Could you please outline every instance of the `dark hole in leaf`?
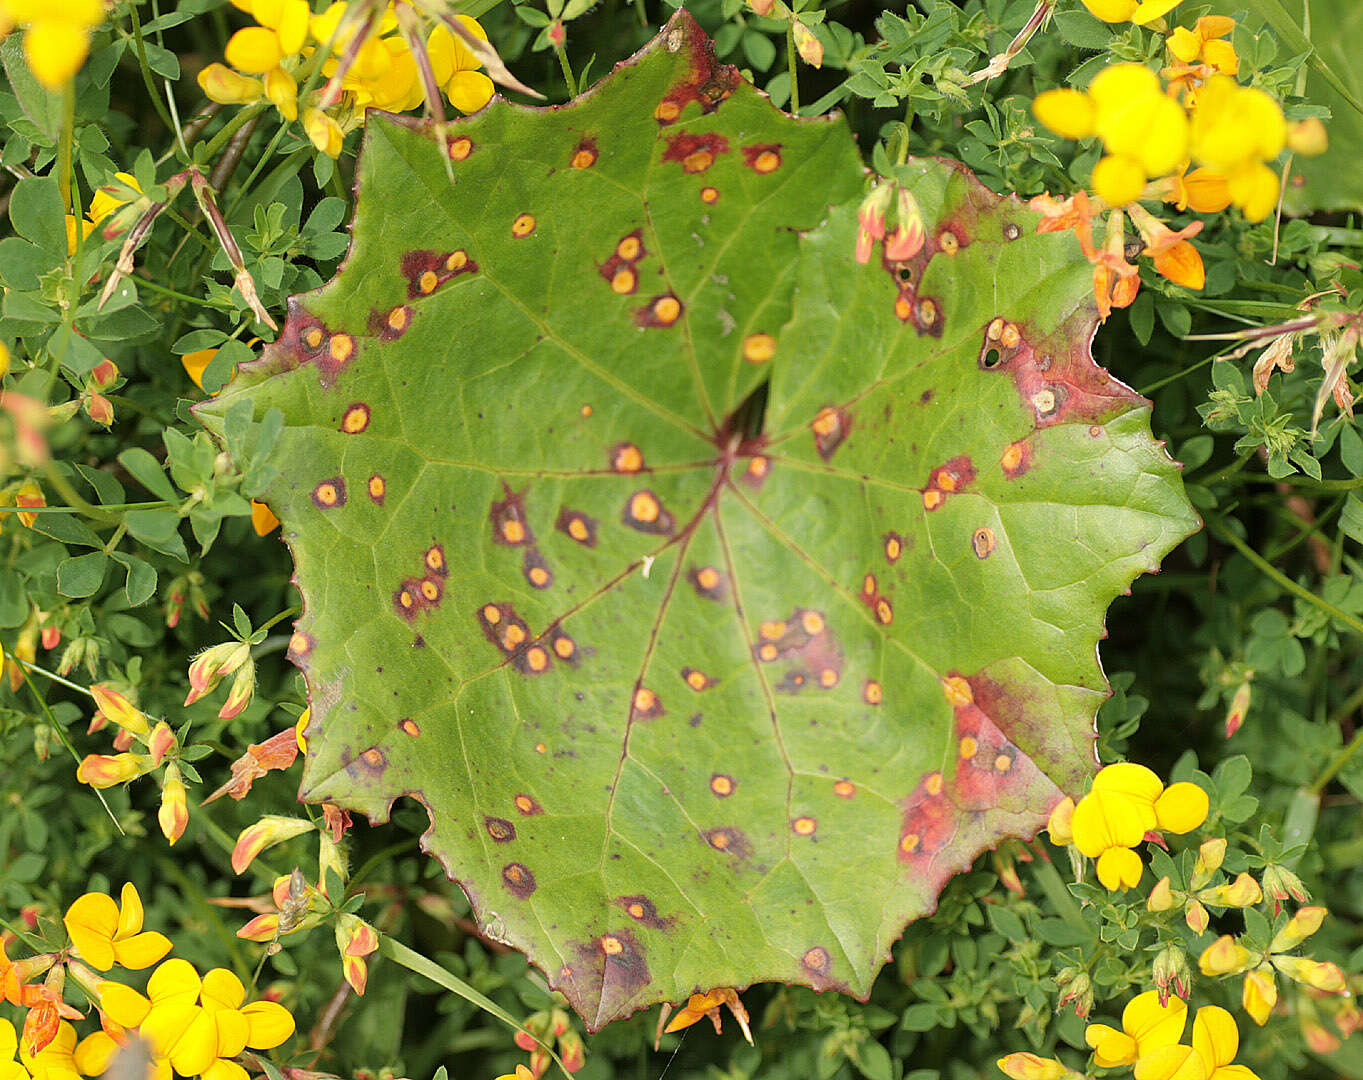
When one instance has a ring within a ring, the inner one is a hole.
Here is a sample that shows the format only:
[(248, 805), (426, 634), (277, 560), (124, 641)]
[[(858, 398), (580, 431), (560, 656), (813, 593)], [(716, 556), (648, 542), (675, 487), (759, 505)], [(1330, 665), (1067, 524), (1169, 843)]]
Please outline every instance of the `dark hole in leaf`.
[(757, 439), (762, 435), (770, 386), (769, 380), (764, 380), (736, 408), (725, 425), (721, 433), (721, 441), (726, 442), (736, 434), (743, 443)]
[(981, 367), (988, 369), (992, 369), (998, 366), (1002, 362), (1002, 358), (998, 349), (990, 347), (981, 359)]

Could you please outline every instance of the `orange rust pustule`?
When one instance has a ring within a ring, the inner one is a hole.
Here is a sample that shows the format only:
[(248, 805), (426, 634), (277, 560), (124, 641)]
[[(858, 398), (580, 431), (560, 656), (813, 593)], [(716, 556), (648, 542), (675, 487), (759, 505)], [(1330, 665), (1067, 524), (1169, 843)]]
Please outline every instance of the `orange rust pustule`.
[(958, 455), (932, 470), (923, 493), (923, 505), (926, 510), (933, 511), (939, 508), (951, 494), (968, 488), (976, 478), (976, 471), (969, 455)]
[[(565, 963), (550, 978), (551, 988), (562, 992), (581, 1016), (606, 1018), (624, 1014), (643, 988), (651, 982), (651, 976), (642, 949), (632, 930), (623, 926), (612, 927), (599, 936), (571, 942), (565, 956)], [(622, 913), (618, 916), (622, 923), (632, 923), (632, 918)], [(596, 1027), (606, 1022), (601, 1018)]]
[(611, 286), (612, 290), (622, 295), (629, 295), (636, 291), (638, 282), (637, 264), (649, 253), (643, 243), (643, 228), (637, 228), (617, 241), (610, 257), (598, 267), (599, 274)]
[(532, 641), (527, 624), (517, 614), (511, 604), (503, 602), (490, 602), (480, 605), (476, 612), (476, 618), (485, 636), (504, 654), (513, 656), (524, 651)]
[(408, 282), (407, 297), (413, 299), (428, 296), (436, 289), (457, 277), (478, 272), (478, 264), (461, 251), (441, 253), (428, 250), (417, 250), (404, 254), (401, 261), (401, 274)]
[(852, 425), (852, 416), (846, 409), (829, 405), (821, 408), (809, 425), (813, 434), (816, 449), (823, 460), (830, 460), (849, 435)]
[(575, 147), (570, 158), (570, 167), (577, 170), (587, 169), (593, 167), (599, 159), (599, 152), (596, 136), (586, 136), (579, 141)]
[(1018, 345), (1007, 366), (1014, 379), (1023, 407), (1031, 413), (1038, 429), (1062, 423), (1101, 424), (1130, 409), (1150, 405), (1146, 399), (1113, 377), (1093, 361), (1090, 348), (1097, 325), (1091, 314), (1081, 310), (1045, 338), (1033, 330), (1023, 321), (1009, 320), (1018, 332)]
[(580, 662), (581, 651), (574, 639), (560, 628), (556, 626), (543, 637), (544, 642), (557, 660), (572, 667), (577, 667)]
[(642, 489), (627, 498), (621, 517), (622, 523), (637, 531), (654, 535), (670, 535), (675, 531), (676, 523), (674, 515), (664, 507), (655, 493), (647, 489)]
[(561, 508), (554, 527), (576, 542), (591, 549), (598, 544), (597, 521), (582, 512), (569, 509), (565, 506)]
[(518, 547), (533, 545), (534, 535), (528, 523), (524, 501), (524, 492), (513, 492), (504, 484), (505, 499), (491, 503), (489, 515), (494, 543), (504, 546)]
[(713, 42), (688, 16), (679, 22), (670, 33), (683, 35), (685, 45), (689, 50), (690, 70), (687, 78), (672, 85), (654, 110), (654, 115), (660, 126), (666, 127), (677, 121), (686, 105), (694, 101), (699, 103), (703, 114), (713, 113), (741, 84), (741, 75), (736, 67), (721, 63), (716, 59)]
[(648, 328), (669, 328), (675, 326), (686, 309), (684, 305), (675, 295), (669, 293), (654, 295), (646, 305), (635, 312), (634, 319), (635, 325)]
[(674, 921), (670, 918), (664, 918), (659, 915), (655, 904), (648, 896), (639, 895), (619, 896), (615, 902), (635, 921), (657, 929), (666, 929), (671, 927)]
[(548, 589), (553, 583), (554, 577), (546, 562), (536, 547), (530, 547), (526, 549), (523, 561), (523, 574), (527, 582), (535, 589)]
[(724, 575), (714, 567), (708, 566), (692, 567), (687, 572), (687, 579), (698, 595), (714, 601), (722, 600), (726, 594), (726, 584)]
[(710, 829), (702, 834), (702, 838), (709, 847), (720, 853), (742, 859), (751, 855), (751, 846), (742, 830), (732, 827), (720, 827)]
[(776, 692), (788, 694), (800, 693), (807, 690), (815, 693), (835, 687), (841, 680), (845, 662), (838, 642), (827, 625), (822, 612), (796, 607), (786, 619), (767, 620), (759, 626), (753, 653), (759, 663), (768, 664), (783, 661), (788, 665), (782, 678), (772, 687)]
[(779, 169), (782, 163), (781, 151), (782, 143), (767, 143), (747, 146), (741, 148), (746, 166), (761, 174), (769, 174)]
[(372, 308), (367, 317), (367, 327), (370, 335), (381, 341), (393, 341), (399, 339), (411, 327), (414, 310), (410, 305), (399, 305), (384, 311)]
[(524, 864), (514, 862), (506, 865), (502, 872), (502, 879), (508, 890), (516, 897), (522, 899), (528, 898), (536, 889), (536, 883), (534, 875)]
[(688, 133), (675, 134), (667, 138), (667, 144), (662, 156), (663, 162), (678, 162), (686, 173), (699, 173), (706, 171), (720, 155), (729, 152), (728, 138), (716, 132), (702, 133)]
[(540, 803), (528, 794), (521, 793), (516, 795), (513, 801), (518, 811), (524, 816), (536, 816), (544, 812)]
[(657, 693), (647, 687), (639, 686), (634, 691), (630, 709), (630, 719), (635, 720), (650, 720), (663, 716), (666, 712), (661, 699)]
[(943, 849), (955, 834), (957, 811), (947, 797), (941, 774), (933, 772), (923, 777), (905, 802), (897, 848), (897, 857), (901, 863), (919, 869), (931, 864), (935, 855)]
[(335, 476), (322, 481), (315, 486), (311, 496), (314, 503), (319, 509), (328, 510), (343, 507), (347, 500), (347, 492), (345, 480), (340, 476)]
[[(289, 301), (288, 315), (279, 337), (270, 350), (272, 355), (282, 357), (285, 363), (293, 367), (311, 362), (316, 368), (320, 385), (326, 390), (334, 385), (341, 372), (354, 361), (358, 351), (353, 338), (348, 335), (338, 335), (303, 307), (296, 298)], [(333, 344), (333, 338), (341, 338)]]
[(484, 821), (485, 830), (491, 839), (498, 844), (507, 843), (515, 840), (517, 835), (515, 825), (506, 819), (489, 816), (485, 816)]

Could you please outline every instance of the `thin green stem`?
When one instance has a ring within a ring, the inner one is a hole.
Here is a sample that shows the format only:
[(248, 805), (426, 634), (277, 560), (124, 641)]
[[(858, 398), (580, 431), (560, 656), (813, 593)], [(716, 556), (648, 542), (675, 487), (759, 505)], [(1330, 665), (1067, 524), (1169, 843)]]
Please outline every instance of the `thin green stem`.
[(1204, 486), (1209, 486), (1220, 481), (1227, 479), (1240, 471), (1246, 465), (1253, 455), (1252, 450), (1241, 455), (1233, 462), (1204, 478), (1198, 478), (1196, 482)]
[(147, 61), (144, 39), (136, 2), (131, 2), (125, 6), (132, 19), (134, 45), (143, 81), (149, 97), (159, 116), (170, 131), (178, 132), (179, 126), (167, 110), (155, 86), (152, 72)]
[(176, 291), (142, 276), (136, 276), (132, 279), (138, 287), (145, 287), (158, 294), (170, 298), (197, 305), (212, 310), (230, 312), (236, 310), (229, 304), (215, 302)]
[(115, 515), (109, 513), (105, 510), (90, 503), (79, 494), (56, 466), (54, 462), (49, 461), (45, 470), (45, 478), (62, 497), (68, 506), (76, 508), (84, 515), (100, 522), (111, 523), (117, 520)]
[(30, 936), (27, 932), (20, 929), (5, 919), (0, 918), (0, 928), (15, 936), (36, 953), (41, 953), (45, 945), (37, 939)]
[(1065, 922), (1087, 938), (1092, 938), (1094, 933), (1093, 929), (1084, 918), (1068, 888), (1045, 851), (1037, 844), (1037, 856), (1032, 863), (1033, 872), (1051, 904)]
[(570, 1077), (561, 1060), (551, 1047), (542, 1042), (526, 1029), (511, 1015), (490, 999), (462, 980), (431, 960), (384, 933), (379, 932), (379, 953), (446, 989), (500, 1020), (514, 1030), (525, 1033), (535, 1039), (561, 1069), (566, 1080)]
[(577, 97), (577, 87), (575, 77), (565, 49), (562, 43), (554, 44), (554, 49), (560, 65), (567, 86), (569, 98)]
[(790, 88), (789, 99), (790, 106), (789, 111), (791, 115), (798, 116), (800, 108), (797, 74), (796, 50), (793, 27), (793, 22), (788, 22), (786, 29), (787, 58)]
[[(1347, 764), (1363, 745), (1363, 726), (1360, 726), (1349, 743), (1338, 751), (1325, 768), (1307, 790), (1312, 794), (1319, 796), (1340, 771)], [(1332, 720), (1332, 724), (1337, 724), (1363, 706), (1363, 687), (1359, 687), (1346, 701)]]
[(268, 108), (268, 104), (254, 104), (240, 109), (209, 141), (203, 152), (202, 160), (209, 160), (215, 157), (238, 130)]
[[(38, 704), (55, 735), (78, 765), (81, 759), (65, 730), (51, 711), (44, 697), (38, 690), (32, 678), (25, 680), (26, 685)], [(92, 788), (120, 835), (125, 835), (120, 823), (99, 789)], [(89, 695), (88, 689), (78, 686), (48, 672), (44, 671), (42, 673), (64, 685)], [(28, 671), (40, 670), (14, 656)]]
[[(81, 508), (69, 506), (16, 507), (4, 506), (0, 508), (0, 513), (31, 513), (41, 515), (47, 514), (78, 513), (84, 512)], [(163, 500), (136, 503), (110, 504), (101, 508), (107, 511), (119, 511), (143, 509), (153, 509), (174, 505)]]
[[(75, 90), (73, 80), (68, 80), (62, 94), (62, 125), (58, 140), (58, 179), (59, 191), (64, 210), (69, 210), (78, 220), (81, 216), (81, 209), (74, 197), (73, 182), (72, 148), (74, 136), (75, 102)], [(78, 242), (81, 238), (81, 231), (78, 224), (76, 231)]]
[(102, 549), (106, 555), (112, 553), (117, 547), (127, 532), (126, 521), (119, 523)]
[(1323, 599), (1282, 573), (1216, 519), (1207, 518), (1208, 529), (1218, 537), (1232, 546), (1266, 576), (1300, 598), (1322, 610), (1332, 618), (1363, 636), (1363, 621)]
[(277, 614), (260, 626), (254, 629), (258, 633), (266, 631), (284, 619), (297, 615), (301, 612), (301, 606), (293, 606)]
[(42, 675), (51, 681), (77, 692), (93, 698), (93, 696), (88, 688), (73, 682), (60, 675), (56, 674), (30, 662), (11, 656), (10, 658), (20, 664), (26, 671)]

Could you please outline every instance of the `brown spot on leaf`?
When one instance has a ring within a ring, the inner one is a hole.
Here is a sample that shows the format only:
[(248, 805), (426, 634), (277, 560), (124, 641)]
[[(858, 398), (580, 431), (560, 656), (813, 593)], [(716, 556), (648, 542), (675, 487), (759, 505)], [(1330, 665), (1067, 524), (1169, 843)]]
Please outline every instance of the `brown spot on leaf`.
[(898, 561), (904, 550), (903, 537), (893, 531), (886, 534), (883, 538), (883, 547), (885, 556), (888, 562), (892, 564)]
[(659, 696), (653, 690), (639, 685), (634, 692), (631, 702), (631, 719), (653, 719), (664, 715), (665, 710)]
[(833, 788), (834, 794), (841, 798), (847, 799), (855, 796), (857, 790), (855, 784), (845, 779), (840, 779), (834, 783)]
[(864, 683), (863, 690), (863, 698), (866, 703), (872, 705), (878, 705), (882, 703), (883, 697), (883, 690), (881, 684), (874, 680), (868, 680)]
[(636, 312), (634, 319), (635, 324), (642, 327), (665, 328), (674, 325), (683, 312), (683, 304), (674, 294), (667, 293), (654, 296), (645, 307)]
[(371, 770), (380, 771), (386, 767), (387, 762), (384, 753), (377, 747), (372, 747), (362, 752), (359, 757), (360, 761)]
[(401, 721), (399, 726), (402, 731), (409, 736), (415, 738), (421, 734), (421, 730), (418, 724), (410, 718), (406, 718)]
[(622, 442), (612, 448), (609, 458), (611, 467), (615, 472), (630, 474), (640, 472), (644, 467), (644, 459), (639, 447), (632, 443)]
[(537, 548), (531, 547), (526, 550), (523, 562), (523, 572), (528, 584), (537, 589), (547, 589), (553, 584), (553, 575)]
[(666, 929), (672, 925), (673, 920), (660, 917), (653, 901), (646, 896), (640, 895), (618, 897), (616, 903), (620, 905), (630, 917), (636, 921), (653, 928)]
[(529, 236), (535, 231), (537, 224), (536, 219), (531, 213), (521, 213), (512, 221), (511, 232), (514, 238), (525, 238)]
[(523, 815), (528, 816), (538, 815), (543, 813), (543, 808), (533, 797), (527, 794), (522, 793), (516, 795), (514, 799), (514, 804), (519, 812)]
[(692, 133), (688, 132), (668, 137), (667, 144), (662, 156), (663, 162), (679, 162), (686, 173), (700, 173), (708, 169), (719, 155), (729, 152), (728, 138), (718, 133)]
[(759, 174), (770, 174), (782, 165), (781, 144), (777, 143), (749, 145), (742, 148), (745, 164)]
[(458, 162), (466, 160), (474, 150), (475, 145), (471, 139), (466, 136), (460, 136), (451, 140), (448, 147), (448, 153), (450, 160)]
[(816, 975), (826, 975), (831, 965), (830, 957), (826, 949), (820, 946), (814, 946), (806, 951), (801, 958), (802, 966), (809, 972)]
[(556, 626), (547, 636), (548, 645), (558, 659), (568, 663), (572, 666), (576, 666), (579, 658), (579, 651), (575, 640)]
[(514, 862), (508, 864), (503, 868), (502, 875), (503, 882), (516, 897), (523, 899), (527, 898), (535, 891), (536, 885), (534, 874), (523, 864)]
[(484, 820), (486, 831), (493, 841), (497, 843), (504, 843), (516, 840), (516, 827), (508, 820), (489, 816), (485, 816)]
[(512, 662), (515, 667), (524, 674), (537, 675), (542, 674), (550, 668), (552, 662), (549, 652), (545, 646), (537, 642), (512, 655)]
[(462, 250), (441, 253), (429, 250), (418, 250), (406, 253), (401, 260), (401, 274), (408, 282), (407, 293), (409, 300), (430, 295), (447, 282), (462, 275), (476, 273), (479, 265)]
[(591, 168), (598, 160), (599, 154), (594, 137), (587, 137), (580, 140), (573, 152), (570, 162), (570, 167), (577, 170)]
[(367, 487), (368, 493), (372, 501), (379, 505), (383, 504), (386, 493), (386, 482), (384, 477), (379, 474), (372, 474), (367, 481)]
[(352, 434), (362, 433), (369, 425), (371, 414), (369, 406), (363, 403), (354, 403), (347, 408), (341, 420), (340, 429), (343, 433)]
[(684, 666), (681, 670), (681, 677), (692, 690), (699, 692), (709, 689), (714, 683), (708, 675), (698, 669)]
[(312, 493), (312, 500), (319, 509), (327, 510), (344, 506), (346, 502), (346, 485), (343, 477), (337, 476), (323, 481), (316, 485)]
[(644, 533), (660, 535), (671, 535), (675, 528), (675, 517), (663, 507), (657, 496), (651, 490), (643, 489), (631, 495), (627, 501), (622, 514), (622, 522), (629, 527)]
[(513, 492), (503, 484), (506, 497), (500, 501), (494, 501), (491, 505), (489, 514), (494, 542), (506, 546), (519, 546), (533, 544), (534, 537), (528, 524), (524, 502), (524, 492)]
[(718, 188), (708, 186), (701, 189), (700, 196), (701, 200), (707, 204), (713, 204), (717, 202), (721, 196)]
[(815, 818), (808, 816), (801, 816), (791, 820), (791, 825), (792, 831), (801, 836), (809, 836), (814, 835), (817, 830), (817, 822)]
[(996, 544), (995, 535), (989, 527), (980, 527), (972, 534), (971, 543), (972, 548), (977, 557), (982, 560), (988, 557), (994, 549)]
[(713, 600), (721, 600), (725, 594), (724, 576), (716, 568), (709, 566), (688, 569), (687, 578), (697, 593), (705, 598)]
[(423, 560), (427, 570), (442, 577), (447, 576), (449, 571), (445, 558), (443, 545), (434, 544), (424, 552)]
[(578, 543), (590, 548), (596, 547), (597, 542), (597, 522), (582, 512), (562, 507), (555, 523), (557, 529)]
[(735, 789), (737, 782), (734, 778), (726, 774), (713, 774), (710, 780), (710, 788), (713, 794), (720, 797), (728, 797)]
[(833, 406), (824, 406), (816, 415), (810, 425), (817, 451), (825, 461), (829, 460), (848, 435), (851, 424), (851, 416), (846, 410)]
[(1030, 465), (1031, 449), (1030, 443), (1024, 440), (1008, 444), (1000, 458), (1000, 468), (1010, 480), (1026, 472)]

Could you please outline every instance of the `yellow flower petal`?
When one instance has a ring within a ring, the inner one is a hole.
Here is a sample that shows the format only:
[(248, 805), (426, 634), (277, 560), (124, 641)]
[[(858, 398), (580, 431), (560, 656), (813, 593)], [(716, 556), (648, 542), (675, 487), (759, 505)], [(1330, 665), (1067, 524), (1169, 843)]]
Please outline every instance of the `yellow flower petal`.
[(1137, 7), (1138, 0), (1083, 0), (1084, 5), (1095, 17), (1108, 22), (1122, 22), (1130, 19)]
[(16, 1030), (12, 1022), (6, 1018), (0, 1017), (0, 1062), (12, 1060), (18, 1049), (18, 1039)]
[(216, 1009), (237, 1010), (245, 999), (245, 989), (239, 978), (230, 970), (222, 968), (213, 968), (205, 974), (202, 982), (201, 1003), (211, 1011)]
[(35, 21), (27, 30), (24, 39), (25, 59), (36, 78), (50, 91), (59, 91), (80, 68), (88, 53), (90, 30), (85, 26), (67, 21)]
[(1140, 164), (1131, 157), (1111, 155), (1100, 160), (1093, 169), (1091, 183), (1096, 193), (1112, 206), (1119, 207), (1138, 200), (1144, 188), (1146, 177)]
[(209, 1013), (215, 1029), (215, 1043), (217, 1055), (221, 1057), (232, 1057), (240, 1053), (246, 1046), (249, 1033), (248, 1019), (237, 1009), (219, 1009)]
[(117, 940), (112, 944), (119, 964), (129, 969), (136, 970), (148, 967), (160, 960), (172, 949), (172, 942), (160, 932), (148, 931), (123, 940)]
[(1100, 107), (1117, 107), (1138, 99), (1162, 92), (1158, 76), (1144, 65), (1132, 63), (1122, 63), (1108, 66), (1093, 79), (1088, 89), (1088, 93)]
[(115, 937), (119, 939), (131, 937), (141, 931), (144, 921), (144, 908), (134, 883), (126, 882), (122, 888), (120, 896), (120, 912)]
[(1170, 996), (1166, 1005), (1160, 1005), (1158, 991), (1148, 991), (1130, 1000), (1124, 1009), (1122, 1019), (1124, 1029), (1137, 1042), (1139, 1055), (1143, 1056), (1155, 1049), (1176, 1043), (1181, 1036), (1186, 1022), (1187, 1008), (1186, 1002), (1176, 996)]
[(1087, 1026), (1085, 1032), (1085, 1039), (1088, 1045), (1094, 1049), (1094, 1063), (1103, 1068), (1113, 1068), (1132, 1064), (1136, 1061), (1137, 1050), (1136, 1043), (1130, 1036), (1107, 1025), (1096, 1024)]
[(1139, 25), (1143, 25), (1163, 17), (1181, 2), (1181, 0), (1141, 0), (1136, 10), (1131, 17), (1131, 21)]
[(1046, 91), (1036, 97), (1032, 106), (1034, 115), (1049, 129), (1064, 138), (1073, 139), (1084, 138), (1094, 133), (1095, 104), (1088, 94), (1072, 89), (1056, 89)]
[(1173, 98), (1162, 96), (1152, 100), (1146, 115), (1146, 130), (1139, 147), (1139, 158), (1147, 176), (1163, 176), (1174, 170), (1187, 157), (1188, 131), (1188, 119), (1183, 107)]
[(1201, 1058), (1191, 1047), (1184, 1045), (1173, 1045), (1159, 1048), (1148, 1055), (1141, 1057), (1134, 1069), (1135, 1080), (1207, 1080), (1208, 1072)]
[(279, 38), (275, 32), (263, 26), (241, 28), (226, 42), (225, 55), (228, 62), (239, 71), (255, 75), (263, 74), (278, 66), (284, 54)]
[(471, 114), (483, 108), (491, 99), (494, 93), (494, 86), (490, 78), (481, 72), (473, 71), (458, 71), (451, 79), (446, 87), (447, 96), (454, 107), (464, 113)]
[(1238, 73), (1239, 61), (1234, 49), (1230, 42), (1219, 40), (1212, 40), (1206, 42), (1202, 47), (1201, 54), (1203, 62), (1217, 69), (1219, 73), (1227, 75), (1234, 75)]
[(1096, 866), (1097, 877), (1108, 891), (1112, 892), (1134, 887), (1139, 883), (1144, 869), (1141, 859), (1132, 849), (1121, 847), (1112, 847), (1099, 856)]
[(118, 1044), (105, 1031), (96, 1031), (87, 1036), (78, 1043), (73, 1055), (76, 1069), (85, 1076), (96, 1077), (105, 1073), (112, 1058), (118, 1049)]
[(199, 975), (191, 963), (181, 958), (173, 958), (159, 965), (148, 981), (148, 995), (157, 1007), (179, 1007), (193, 1005), (199, 997), (202, 985)]
[(1239, 1035), (1234, 1019), (1228, 1011), (1218, 1006), (1205, 1006), (1198, 1010), (1193, 1026), (1192, 1044), (1211, 1070), (1232, 1062), (1238, 1050)]
[(278, 22), (273, 27), (277, 32), (280, 45), (286, 55), (296, 54), (301, 50), (307, 38), (311, 16), (311, 10), (306, 0), (285, 0), (281, 6)]
[(168, 1058), (175, 1071), (185, 1078), (200, 1075), (216, 1057), (216, 1028), (208, 1013), (198, 1005), (169, 1005), (154, 1007), (140, 1028), (141, 1033), (159, 1054)]
[(1278, 999), (1276, 981), (1271, 967), (1265, 965), (1245, 975), (1242, 992), (1242, 1007), (1258, 1026), (1264, 1026)]
[(1155, 802), (1156, 817), (1160, 828), (1174, 833), (1183, 834), (1191, 831), (1205, 822), (1209, 808), (1208, 794), (1197, 783), (1181, 782), (1170, 786)]
[[(242, 75), (217, 62), (205, 66), (199, 73), (197, 79), (201, 89), (210, 100), (223, 104), (242, 104), (257, 100), (263, 91), (259, 80)], [(204, 352), (214, 352), (217, 350), (204, 350)]]
[(249, 1075), (245, 1069), (234, 1061), (220, 1059), (214, 1061), (202, 1074), (202, 1080), (249, 1080)]
[(1111, 830), (1103, 811), (1101, 800), (1091, 794), (1081, 799), (1070, 816), (1069, 829), (1073, 844), (1087, 857), (1096, 858), (1114, 844)]
[(257, 535), (262, 536), (267, 535), (280, 525), (280, 521), (266, 504), (252, 499), (251, 503), (253, 528)]
[(1187, 28), (1178, 27), (1167, 38), (1166, 45), (1170, 53), (1184, 63), (1191, 63), (1199, 56), (1203, 43), (1202, 36)]
[(1247, 220), (1254, 222), (1261, 221), (1274, 211), (1279, 195), (1279, 178), (1273, 170), (1261, 163), (1254, 163), (1236, 171), (1227, 178), (1227, 189), (1233, 204), (1240, 208)]
[(1047, 828), (1052, 842), (1059, 846), (1065, 846), (1073, 842), (1073, 837), (1071, 824), (1073, 814), (1076, 808), (1074, 801), (1068, 796), (1060, 801), (1052, 810), (1048, 819)]
[(1121, 762), (1103, 767), (1094, 779), (1092, 790), (1116, 793), (1152, 803), (1158, 798), (1164, 787), (1158, 776), (1149, 768), (1134, 762)]
[(135, 989), (114, 981), (106, 981), (99, 984), (98, 990), (100, 1011), (107, 1019), (124, 1028), (134, 1028), (141, 1024), (151, 1007), (150, 1001)]
[(66, 929), (82, 959), (97, 970), (106, 971), (114, 965), (113, 937), (118, 925), (119, 913), (118, 907), (111, 897), (102, 893), (87, 893), (77, 899), (68, 909), (64, 917)]
[(217, 347), (188, 353), (181, 357), (182, 365), (195, 384), (202, 390), (202, 375), (218, 351)]
[(247, 1045), (255, 1049), (271, 1049), (282, 1044), (295, 1032), (295, 1022), (288, 1010), (278, 1003), (269, 1001), (259, 1001), (248, 1004), (240, 1010), (250, 1024)]

